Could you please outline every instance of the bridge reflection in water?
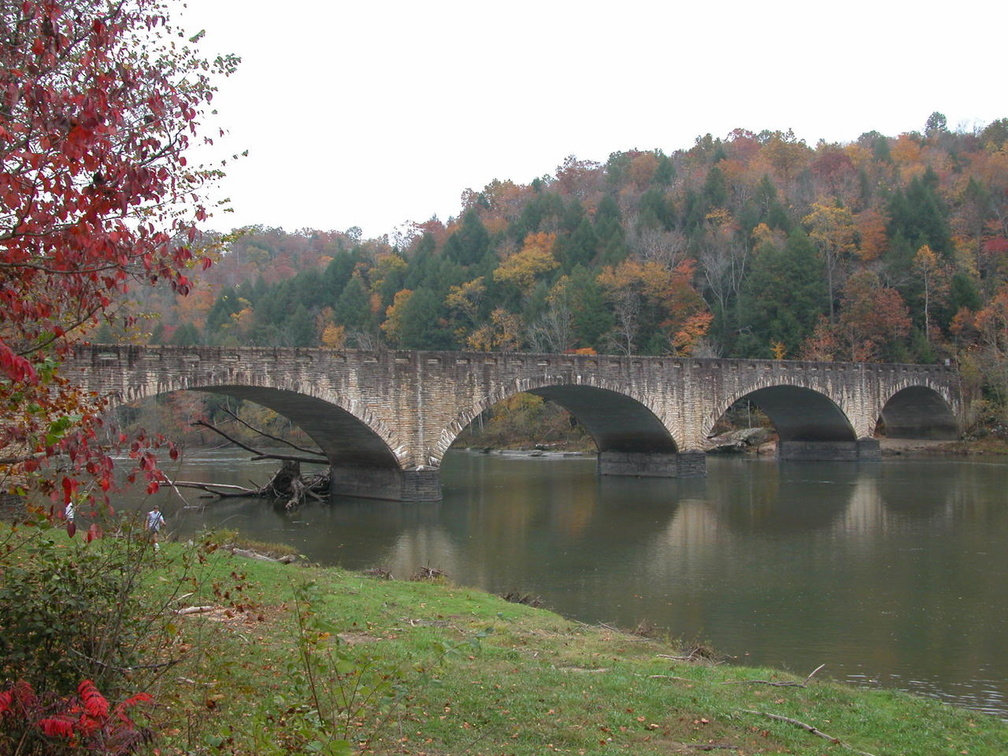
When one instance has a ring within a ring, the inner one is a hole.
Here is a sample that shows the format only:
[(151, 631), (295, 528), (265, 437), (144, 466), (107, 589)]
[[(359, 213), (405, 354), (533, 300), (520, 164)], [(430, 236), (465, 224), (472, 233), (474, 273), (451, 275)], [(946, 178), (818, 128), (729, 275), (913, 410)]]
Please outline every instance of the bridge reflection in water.
[(118, 402), (133, 402), (171, 391), (192, 390), (224, 394), (261, 404), (289, 418), (317, 442), (332, 465), (333, 494), (405, 501), (441, 500), (440, 467), (442, 458), (460, 432), (482, 412), (516, 393), (531, 392), (562, 405), (582, 423), (597, 445), (597, 472), (602, 475), (650, 477), (702, 477), (707, 472), (703, 444), (715, 423), (735, 402), (746, 398), (766, 412), (779, 434), (778, 456), (786, 460), (849, 460), (879, 457), (879, 444), (872, 436), (880, 420), (891, 437), (955, 438), (961, 406), (957, 371), (941, 366), (592, 355), (199, 347), (80, 346), (66, 365), (69, 378)]

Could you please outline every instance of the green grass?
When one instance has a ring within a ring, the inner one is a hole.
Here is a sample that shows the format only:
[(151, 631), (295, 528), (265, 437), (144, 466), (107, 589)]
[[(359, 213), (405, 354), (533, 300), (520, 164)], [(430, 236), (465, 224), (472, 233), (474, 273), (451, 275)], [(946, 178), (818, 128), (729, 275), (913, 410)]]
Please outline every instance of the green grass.
[[(302, 753), (327, 746), (313, 726), (305, 664), (299, 660), (299, 636), (309, 638), (317, 690), (366, 702), (340, 719), (355, 748), (379, 754), (692, 754), (708, 752), (818, 754), (1008, 754), (1008, 725), (995, 718), (893, 691), (864, 690), (828, 681), (828, 668), (808, 681), (774, 670), (676, 660), (685, 653), (678, 645), (569, 621), (557, 615), (442, 582), (389, 581), (336, 569), (273, 564), (231, 556), (219, 549), (203, 565), (199, 591), (185, 600), (189, 605), (219, 605), (221, 612), (184, 617), (178, 651), (183, 661), (161, 680), (154, 722), (161, 754), (205, 754)], [(158, 581), (170, 583), (184, 547), (166, 543), (159, 556)], [(295, 601), (296, 587), (311, 582), (316, 588), (310, 606), (303, 605), (300, 626)], [(776, 715), (806, 724), (840, 741), (835, 743)]]

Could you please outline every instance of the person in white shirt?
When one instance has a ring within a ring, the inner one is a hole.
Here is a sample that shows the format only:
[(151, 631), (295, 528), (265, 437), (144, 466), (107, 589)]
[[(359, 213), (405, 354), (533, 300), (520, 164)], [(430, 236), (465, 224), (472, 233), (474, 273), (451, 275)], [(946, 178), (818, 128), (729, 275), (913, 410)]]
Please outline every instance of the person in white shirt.
[(159, 549), (158, 534), (160, 530), (165, 524), (165, 519), (161, 512), (158, 504), (155, 504), (153, 509), (147, 513), (146, 527), (154, 544), (155, 551)]

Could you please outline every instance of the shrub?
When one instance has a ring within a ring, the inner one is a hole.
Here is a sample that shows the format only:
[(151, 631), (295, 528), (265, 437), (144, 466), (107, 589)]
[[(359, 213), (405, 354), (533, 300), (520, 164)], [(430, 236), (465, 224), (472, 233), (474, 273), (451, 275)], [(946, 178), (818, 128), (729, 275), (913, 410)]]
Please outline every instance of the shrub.
[(145, 540), (129, 537), (129, 523), (124, 523), (123, 537), (96, 540), (68, 539), (61, 530), (27, 527), (11, 529), (0, 547), (0, 612), (0, 680), (8, 685), (21, 679), (40, 691), (58, 695), (70, 694), (82, 679), (92, 680), (102, 688), (116, 694), (122, 691), (126, 676), (135, 672), (164, 629), (163, 614), (158, 607), (147, 606), (139, 588), (142, 577), (153, 563), (151, 547)]
[(61, 697), (49, 701), (46, 696), (37, 695), (30, 683), (22, 680), (4, 690), (0, 690), (0, 755), (15, 754), (29, 756), (36, 754), (52, 755), (67, 752), (123, 756), (134, 753), (138, 747), (151, 741), (152, 733), (148, 728), (138, 726), (128, 712), (138, 704), (151, 702), (151, 697), (145, 694), (135, 695), (112, 707), (91, 680), (83, 680), (77, 687), (77, 695)]

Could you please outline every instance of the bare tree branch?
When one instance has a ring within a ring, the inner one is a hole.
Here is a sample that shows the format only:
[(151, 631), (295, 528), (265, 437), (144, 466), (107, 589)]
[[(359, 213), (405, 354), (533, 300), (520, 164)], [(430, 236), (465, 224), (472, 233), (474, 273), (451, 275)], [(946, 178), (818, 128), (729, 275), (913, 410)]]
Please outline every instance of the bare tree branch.
[(286, 461), (310, 464), (326, 464), (327, 460), (324, 456), (320, 455), (316, 457), (306, 457), (294, 455), (287, 455), (268, 453), (250, 446), (239, 441), (224, 431), (205, 421), (200, 420), (193, 423), (194, 426), (204, 427), (216, 433), (237, 446), (248, 451), (254, 455), (253, 460), (274, 459), (280, 461)]

